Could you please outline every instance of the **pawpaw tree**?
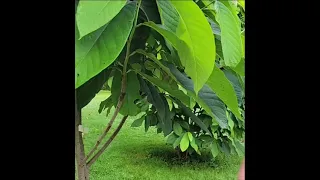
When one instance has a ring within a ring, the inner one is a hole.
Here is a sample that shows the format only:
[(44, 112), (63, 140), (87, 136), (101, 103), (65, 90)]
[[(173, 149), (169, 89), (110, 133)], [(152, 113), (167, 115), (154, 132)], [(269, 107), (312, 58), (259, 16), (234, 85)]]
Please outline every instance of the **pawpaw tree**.
[[(220, 153), (244, 155), (244, 114), (245, 110), (244, 95), (244, 65), (245, 61), (244, 50), (244, 36), (245, 29), (244, 18), (245, 12), (244, 1), (200, 0), (195, 1), (155, 0), (115, 1), (111, 0), (97, 1), (80, 0), (75, 2), (75, 136), (77, 171), (79, 180), (89, 179), (89, 168), (109, 145), (120, 130), (128, 116), (135, 116), (142, 112), (142, 116), (133, 122), (132, 127), (144, 126), (146, 131), (152, 126), (157, 128), (157, 133), (162, 133), (169, 144), (185, 155), (196, 153), (200, 155), (206, 149), (210, 150), (214, 158)], [(89, 103), (102, 88), (111, 90), (111, 95), (101, 102), (97, 113), (110, 113), (110, 108), (115, 107), (112, 117), (91, 151), (85, 154), (82, 136), (83, 128), (81, 118), (81, 109)], [(108, 140), (104, 144), (100, 145), (119, 114), (123, 117), (120, 123)]]

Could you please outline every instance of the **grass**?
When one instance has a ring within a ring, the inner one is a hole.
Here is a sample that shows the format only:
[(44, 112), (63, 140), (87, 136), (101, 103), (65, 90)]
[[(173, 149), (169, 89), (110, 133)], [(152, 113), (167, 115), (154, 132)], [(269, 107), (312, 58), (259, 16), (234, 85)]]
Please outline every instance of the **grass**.
[[(218, 156), (215, 163), (205, 160), (206, 156), (202, 160), (187, 162), (175, 161), (176, 156), (171, 146), (165, 144), (165, 139), (162, 134), (156, 134), (156, 129), (151, 127), (147, 133), (144, 132), (144, 127), (132, 128), (130, 126), (133, 121), (141, 115), (134, 117), (129, 117), (121, 130), (114, 140), (106, 150), (91, 167), (90, 172), (90, 180), (121, 180), (125, 179), (148, 180), (174, 180), (179, 179), (190, 180), (194, 179), (207, 180), (236, 180), (237, 175), (242, 158), (235, 156)], [(109, 93), (105, 91), (101, 91), (82, 111), (83, 125), (89, 128), (89, 132), (84, 137), (85, 148), (86, 154), (93, 147), (97, 139), (108, 122), (113, 112), (113, 109), (106, 119), (106, 110), (98, 115), (98, 109), (100, 102), (108, 97)], [(117, 117), (114, 126), (116, 126), (121, 121), (122, 115)], [(208, 159), (211, 157), (207, 154)], [(114, 127), (110, 130), (116, 129)]]

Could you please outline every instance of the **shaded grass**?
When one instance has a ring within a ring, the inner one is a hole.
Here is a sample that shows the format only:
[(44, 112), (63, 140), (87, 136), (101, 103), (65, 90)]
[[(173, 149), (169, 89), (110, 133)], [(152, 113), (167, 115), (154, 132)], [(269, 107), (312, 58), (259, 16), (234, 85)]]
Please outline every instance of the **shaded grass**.
[[(106, 150), (91, 167), (90, 172), (90, 180), (108, 180), (137, 179), (142, 180), (146, 179), (155, 180), (173, 180), (180, 179), (189, 180), (193, 179), (232, 180), (236, 180), (237, 174), (242, 158), (235, 156), (218, 156), (214, 162), (210, 161), (210, 153), (205, 153), (201, 159), (184, 162), (178, 160), (175, 152), (171, 146), (165, 144), (165, 139), (162, 134), (156, 134), (156, 129), (151, 127), (147, 133), (144, 132), (144, 126), (136, 128), (129, 127), (132, 122), (141, 115), (134, 117), (129, 117), (121, 130), (114, 140)], [(82, 111), (83, 125), (89, 128), (89, 133), (84, 135), (85, 151), (88, 153), (105, 127), (113, 113), (113, 108), (108, 118), (105, 111), (98, 115), (98, 109), (100, 102), (109, 96), (108, 91), (101, 91)], [(118, 116), (109, 135), (111, 134), (121, 120), (122, 114)]]

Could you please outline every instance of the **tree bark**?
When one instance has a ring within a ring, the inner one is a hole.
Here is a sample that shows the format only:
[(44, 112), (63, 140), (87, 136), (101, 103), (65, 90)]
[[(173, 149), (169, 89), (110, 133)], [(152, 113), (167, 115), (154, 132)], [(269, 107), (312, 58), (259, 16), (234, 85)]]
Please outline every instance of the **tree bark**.
[(77, 102), (75, 98), (75, 153), (77, 165), (78, 179), (79, 180), (89, 180), (89, 170), (87, 166), (85, 161), (85, 157), (84, 146), (82, 136), (82, 132), (79, 131), (79, 125), (81, 125), (81, 110), (78, 110), (77, 106)]

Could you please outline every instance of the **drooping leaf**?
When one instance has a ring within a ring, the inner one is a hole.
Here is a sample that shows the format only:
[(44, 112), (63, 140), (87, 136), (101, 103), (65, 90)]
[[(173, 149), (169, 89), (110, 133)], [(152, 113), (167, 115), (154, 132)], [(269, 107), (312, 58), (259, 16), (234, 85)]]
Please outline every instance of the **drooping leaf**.
[(235, 73), (231, 72), (233, 71), (227, 70), (226, 69), (224, 70), (223, 71), (225, 75), (231, 83), (236, 93), (237, 99), (238, 99), (238, 103), (242, 104), (243, 100), (242, 99), (244, 96), (244, 92), (238, 78)]
[(154, 114), (148, 114), (146, 117), (146, 121), (149, 121), (149, 125), (152, 126), (154, 126), (158, 124), (158, 120), (156, 115)]
[(188, 108), (178, 100), (176, 98), (175, 101), (184, 112), (185, 114), (191, 118), (191, 120), (195, 122), (201, 129), (205, 131), (211, 135), (211, 133), (203, 122)]
[(168, 137), (166, 143), (169, 144), (174, 144), (174, 143), (177, 139), (178, 138), (180, 137), (178, 136), (174, 133), (171, 133)]
[(188, 136), (190, 142), (193, 141), (194, 137), (193, 139), (193, 136), (191, 132), (187, 132)]
[(172, 74), (183, 87), (187, 90), (189, 95), (193, 97), (206, 111), (210, 116), (218, 122), (221, 128), (227, 128), (227, 123), (228, 121), (226, 115), (226, 109), (225, 105), (211, 89), (208, 85), (204, 85), (204, 86), (199, 92), (198, 96), (197, 97), (193, 89), (193, 81), (183, 74), (176, 68), (171, 64), (166, 64), (166, 65), (170, 70)]
[(132, 28), (135, 14), (136, 7), (135, 3), (129, 3), (121, 10), (117, 16), (110, 21), (108, 25), (105, 25), (91, 34), (82, 38), (81, 40), (76, 40), (76, 60), (77, 78), (76, 88), (80, 86), (103, 70), (107, 67), (117, 58), (124, 47), (130, 32)]
[(181, 136), (177, 138), (173, 144), (173, 148), (177, 148), (175, 147), (179, 146), (180, 143), (183, 137), (184, 136)]
[(187, 130), (189, 130), (190, 129), (189, 124), (185, 121), (177, 121), (181, 126), (182, 127)]
[(237, 97), (235, 93), (235, 91), (232, 85), (226, 77), (224, 73), (216, 66), (215, 66), (213, 71), (207, 82), (207, 84), (216, 94), (228, 107), (236, 116), (237, 117), (241, 119), (241, 116), (238, 109), (238, 104)]
[(211, 154), (212, 154), (214, 158), (218, 155), (220, 151), (219, 152), (218, 146), (216, 141), (213, 141), (211, 145)]
[(190, 144), (193, 149), (200, 155), (201, 155), (201, 151), (200, 153), (199, 148), (197, 144), (196, 145), (196, 140), (194, 137), (191, 141), (190, 139)]
[(189, 139), (187, 133), (185, 133), (182, 138), (180, 142), (180, 148), (182, 152), (186, 151), (189, 146)]
[(245, 63), (244, 58), (241, 58), (241, 60), (238, 65), (234, 68), (230, 68), (233, 70), (238, 74), (241, 76), (245, 76)]
[[(124, 102), (120, 110), (120, 113), (125, 116), (125, 115), (134, 116), (138, 114), (140, 110), (139, 109), (135, 103), (135, 100), (140, 99), (141, 99), (141, 97), (139, 93), (140, 89), (140, 85), (137, 76), (134, 71), (132, 71), (127, 74), (127, 84), (126, 93), (124, 98)], [(117, 105), (121, 91), (121, 83), (122, 75), (119, 71), (115, 71), (111, 89), (112, 97), (112, 101), (115, 107)]]
[(172, 131), (172, 124), (171, 115), (168, 104), (165, 98), (160, 95), (158, 90), (151, 84), (147, 82), (146, 83), (143, 79), (139, 78), (139, 79), (141, 86), (141, 90), (147, 94), (147, 98), (148, 102), (155, 106), (155, 107), (157, 110), (157, 114), (162, 125), (162, 129), (164, 133), (165, 137), (166, 136)]
[(221, 32), (221, 41), (224, 59), (226, 65), (232, 67), (236, 67), (241, 60), (243, 52), (242, 46), (241, 31), (241, 26), (238, 19), (235, 18), (231, 9), (230, 9), (223, 3), (219, 1), (215, 1), (214, 7), (216, 11), (216, 19), (220, 26)]
[(214, 61), (216, 57), (215, 48), (214, 36), (212, 32), (211, 28), (205, 16), (195, 2), (191, 1), (174, 1), (172, 0), (171, 3), (177, 11), (180, 17), (179, 20), (179, 24), (176, 31), (177, 36), (186, 43), (189, 48), (189, 52), (184, 49), (183, 52), (179, 49), (177, 49), (182, 63), (185, 67), (186, 73), (193, 79), (194, 83), (194, 87), (196, 94), (201, 89), (209, 77), (213, 69), (214, 65)]
[(81, 0), (78, 5), (77, 9), (76, 18), (79, 29), (80, 34), (80, 38), (96, 30), (106, 24), (114, 18), (126, 4), (126, 0), (120, 0), (116, 1), (110, 0), (99, 1)]
[(76, 89), (77, 101), (77, 107), (80, 109), (86, 106), (95, 96), (101, 89), (103, 85), (107, 80), (108, 79), (111, 72), (111, 69), (106, 69), (91, 79), (81, 86)]
[(174, 133), (178, 135), (179, 136), (181, 136), (183, 132), (183, 130), (179, 123), (175, 122), (174, 121), (173, 127)]
[(234, 142), (236, 150), (239, 156), (240, 155), (241, 156), (245, 154), (245, 149), (244, 144), (242, 144), (239, 140), (235, 140), (235, 144)]
[(111, 96), (109, 96), (109, 97), (100, 103), (98, 111), (99, 114), (107, 108), (110, 108), (113, 104)]
[(144, 115), (139, 118), (135, 120), (134, 121), (131, 125), (131, 127), (140, 127), (145, 119), (145, 115)]
[(219, 25), (209, 18), (207, 19), (209, 20), (212, 31), (215, 35), (221, 36), (221, 30), (219, 26)]
[(155, 78), (141, 72), (136, 72), (140, 75), (145, 79), (152, 83), (153, 84), (168, 92), (168, 93), (182, 101), (185, 104), (189, 104), (189, 97), (182, 92), (181, 90), (177, 89), (173, 89), (169, 84), (164, 82), (157, 78)]

